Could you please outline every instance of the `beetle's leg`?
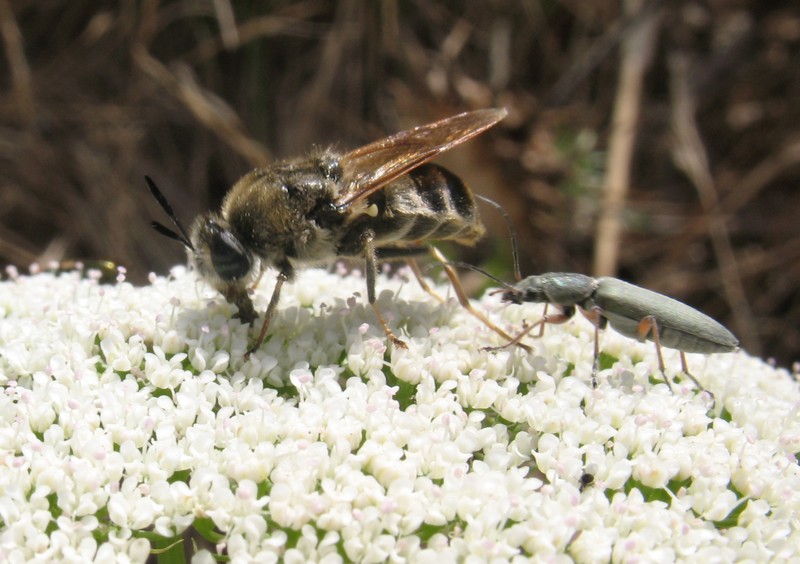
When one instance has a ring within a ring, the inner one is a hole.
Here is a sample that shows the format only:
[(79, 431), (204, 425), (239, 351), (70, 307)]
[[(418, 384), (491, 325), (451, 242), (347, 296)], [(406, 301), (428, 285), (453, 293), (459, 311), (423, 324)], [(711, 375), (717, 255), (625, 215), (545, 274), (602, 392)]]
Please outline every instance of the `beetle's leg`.
[[(544, 304), (543, 313), (543, 320), (548, 318), (547, 313), (550, 304), (546, 303)], [(540, 329), (539, 333), (538, 338), (542, 338), (544, 335), (545, 323), (540, 323)]]
[(544, 317), (532, 325), (524, 327), (523, 330), (513, 337), (509, 337), (508, 341), (502, 345), (493, 347), (489, 346), (484, 347), (480, 350), (489, 351), (495, 351), (503, 349), (513, 345), (517, 345), (527, 350), (531, 350), (527, 346), (520, 344), (520, 341), (535, 328), (547, 322)]
[(597, 388), (597, 373), (599, 369), (599, 356), (600, 352), (599, 347), (599, 339), (600, 329), (599, 324), (595, 324), (594, 339), (594, 353), (592, 370), (591, 377), (592, 388), (595, 389)]
[(600, 346), (599, 348), (600, 333), (607, 326), (607, 319), (603, 316), (601, 308), (595, 306), (588, 310), (581, 308), (581, 313), (595, 326), (594, 337), (594, 353), (591, 377), (592, 387), (597, 389), (597, 373), (599, 370), (599, 364)]
[(651, 316), (645, 316), (639, 323), (637, 329), (637, 333), (640, 339), (643, 340), (650, 336), (655, 345), (659, 369), (667, 385), (671, 392), (673, 391), (671, 384), (665, 373), (665, 365), (663, 359), (657, 322), (654, 316), (650, 315)]
[[(519, 333), (504, 344), (496, 347), (483, 347), (482, 350), (493, 351), (499, 350), (517, 344), (536, 327), (542, 327), (546, 324), (560, 324), (569, 320), (574, 314), (574, 307), (563, 307), (563, 312), (553, 315), (547, 315), (545, 310), (545, 315), (537, 322), (529, 326), (524, 327)], [(539, 334), (540, 338), (543, 334), (543, 330)], [(519, 346), (524, 348), (523, 344)]]
[[(637, 331), (642, 339), (650, 335), (655, 344), (660, 370), (671, 391), (673, 390), (665, 373), (665, 367), (662, 355), (658, 328), (656, 320), (654, 316), (646, 316), (640, 323)], [(715, 398), (714, 394), (705, 388), (689, 370), (684, 351), (680, 351), (683, 372), (695, 385), (701, 392), (706, 392), (711, 398), (712, 403), (711, 406), (713, 410), (715, 403)]]
[(711, 409), (713, 410), (715, 406), (716, 400), (714, 394), (703, 386), (691, 372), (689, 371), (686, 356), (684, 351), (679, 351), (681, 359), (682, 367), (683, 372), (689, 377), (699, 390), (706, 392), (711, 398)]
[[(643, 339), (649, 334), (656, 345), (656, 349), (660, 370), (671, 392), (672, 388), (665, 374), (665, 367), (662, 355), (658, 327), (657, 322), (654, 316), (646, 316), (640, 323), (638, 329), (639, 334)], [(714, 394), (705, 388), (689, 370), (686, 358), (684, 351), (679, 351), (681, 358), (683, 372), (695, 385), (700, 391), (708, 394), (711, 399), (711, 408), (713, 409), (716, 402)]]

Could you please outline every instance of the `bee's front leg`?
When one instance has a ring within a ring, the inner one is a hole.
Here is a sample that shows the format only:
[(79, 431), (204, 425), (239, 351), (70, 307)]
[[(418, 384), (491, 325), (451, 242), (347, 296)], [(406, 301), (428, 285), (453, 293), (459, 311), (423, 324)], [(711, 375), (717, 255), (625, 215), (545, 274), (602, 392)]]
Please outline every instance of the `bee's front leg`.
[(282, 286), (289, 278), (289, 274), (282, 271), (278, 274), (275, 287), (266, 311), (261, 330), (255, 344), (245, 353), (245, 359), (249, 358), (249, 356), (259, 348), (263, 342), (269, 328), (270, 322), (278, 303)]
[(252, 300), (248, 294), (245, 286), (241, 284), (229, 284), (223, 289), (222, 294), (228, 302), (233, 304), (237, 307), (238, 311), (236, 315), (243, 323), (252, 324), (257, 318), (257, 314), (255, 311)]

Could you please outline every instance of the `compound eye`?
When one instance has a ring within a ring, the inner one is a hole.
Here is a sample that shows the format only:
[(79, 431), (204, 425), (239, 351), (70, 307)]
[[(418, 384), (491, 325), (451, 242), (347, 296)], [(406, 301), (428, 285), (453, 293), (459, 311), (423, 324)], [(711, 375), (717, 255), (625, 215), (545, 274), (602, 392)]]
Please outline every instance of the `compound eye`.
[(210, 234), (210, 254), (214, 269), (221, 279), (228, 281), (244, 278), (251, 269), (251, 261), (242, 245), (230, 231), (223, 229), (215, 222), (209, 221), (207, 226)]

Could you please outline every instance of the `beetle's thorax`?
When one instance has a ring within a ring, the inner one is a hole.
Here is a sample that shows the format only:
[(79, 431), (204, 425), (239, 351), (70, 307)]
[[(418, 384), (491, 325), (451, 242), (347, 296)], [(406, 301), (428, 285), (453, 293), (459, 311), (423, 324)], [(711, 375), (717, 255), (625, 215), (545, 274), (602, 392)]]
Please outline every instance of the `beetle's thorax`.
[(548, 273), (540, 275), (531, 276), (518, 283), (515, 287), (519, 293), (523, 302), (548, 303), (567, 306), (579, 305), (582, 307), (586, 305), (591, 306), (592, 299), (597, 287), (597, 281), (589, 276), (573, 273)]

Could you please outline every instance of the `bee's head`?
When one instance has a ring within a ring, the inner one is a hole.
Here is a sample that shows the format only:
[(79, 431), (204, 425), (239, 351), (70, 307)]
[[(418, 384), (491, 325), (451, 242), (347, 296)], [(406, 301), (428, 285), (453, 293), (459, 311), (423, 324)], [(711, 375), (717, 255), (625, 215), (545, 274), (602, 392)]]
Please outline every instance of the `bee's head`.
[(242, 244), (224, 220), (215, 214), (208, 214), (197, 217), (192, 227), (188, 245), (190, 261), (202, 277), (218, 289), (234, 284), (247, 284), (251, 282), (258, 270), (254, 265), (256, 261), (253, 256)]
[(183, 244), (187, 249), (190, 262), (197, 270), (200, 275), (213, 286), (227, 295), (228, 291), (235, 287), (242, 288), (253, 280), (258, 271), (256, 261), (231, 230), (228, 224), (221, 218), (214, 214), (200, 215), (193, 224), (190, 236), (178, 220), (167, 200), (149, 177), (145, 177), (151, 192), (178, 230), (174, 231), (157, 222), (152, 223), (153, 227), (162, 234)]

